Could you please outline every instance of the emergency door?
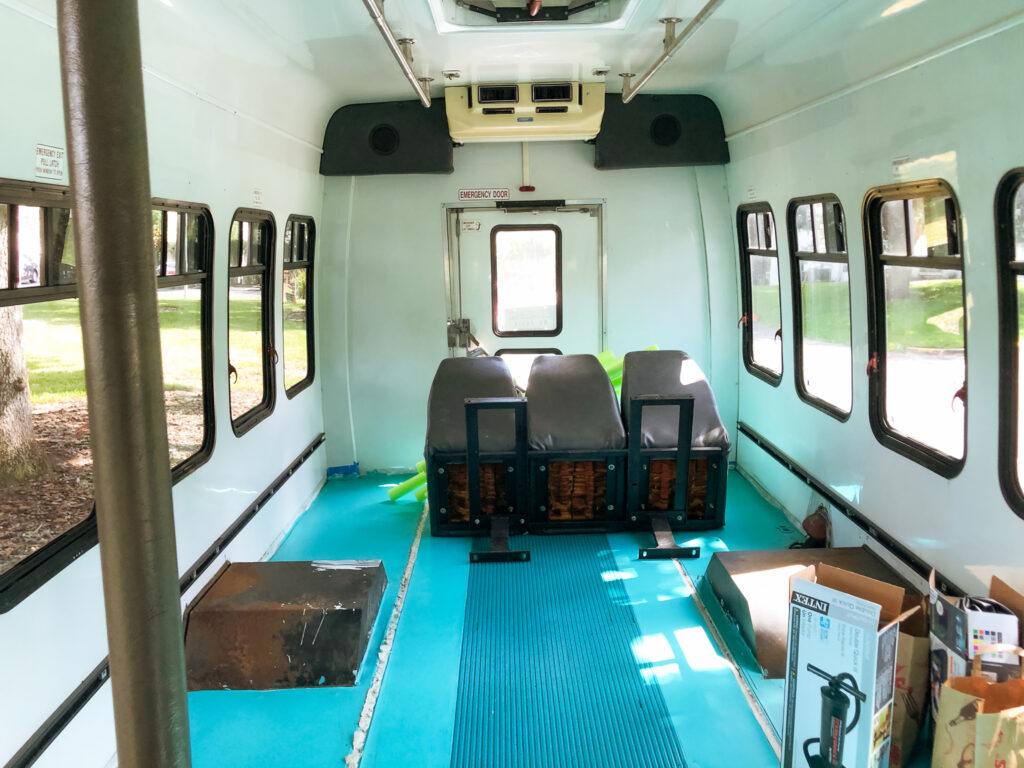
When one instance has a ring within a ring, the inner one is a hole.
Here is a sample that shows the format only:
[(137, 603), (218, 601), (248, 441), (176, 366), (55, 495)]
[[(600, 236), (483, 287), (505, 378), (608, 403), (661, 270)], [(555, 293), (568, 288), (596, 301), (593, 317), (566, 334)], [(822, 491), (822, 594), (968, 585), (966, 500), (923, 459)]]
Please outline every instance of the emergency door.
[(500, 354), (507, 360), (519, 384), (523, 388), (535, 353), (597, 353), (602, 349), (602, 321), (601, 205), (595, 203), (525, 211), (494, 208), (452, 210), (449, 219), (451, 305), (449, 312), (449, 344), (453, 354), (474, 354), (479, 348), (491, 355)]

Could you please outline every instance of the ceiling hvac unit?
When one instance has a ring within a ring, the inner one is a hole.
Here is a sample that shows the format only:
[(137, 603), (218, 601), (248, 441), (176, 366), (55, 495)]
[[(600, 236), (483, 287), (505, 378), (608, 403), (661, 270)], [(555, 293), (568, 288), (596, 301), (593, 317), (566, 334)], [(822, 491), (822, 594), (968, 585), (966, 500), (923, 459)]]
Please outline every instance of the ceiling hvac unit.
[(603, 83), (533, 83), (489, 84), (445, 88), (445, 104), (451, 138), (456, 143), (514, 141), (571, 140), (591, 140), (600, 132), (605, 100)]

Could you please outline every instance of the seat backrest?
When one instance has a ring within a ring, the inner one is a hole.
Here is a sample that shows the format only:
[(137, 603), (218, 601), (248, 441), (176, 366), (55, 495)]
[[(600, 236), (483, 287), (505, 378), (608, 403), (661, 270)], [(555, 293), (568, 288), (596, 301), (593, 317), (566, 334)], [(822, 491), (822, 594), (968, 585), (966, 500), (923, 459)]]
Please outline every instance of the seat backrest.
[[(622, 415), (628, 432), (630, 417), (630, 397), (647, 395), (694, 396), (694, 407), (691, 447), (709, 447), (730, 449), (729, 435), (722, 422), (713, 393), (700, 367), (684, 352), (677, 350), (647, 350), (627, 353), (624, 360), (621, 394)], [(642, 447), (671, 449), (677, 446), (679, 410), (678, 406), (649, 406), (644, 409), (642, 425)]]
[(534, 360), (530, 373), (527, 410), (530, 449), (544, 451), (581, 450), (599, 451), (624, 449), (626, 444), (625, 435), (614, 390), (607, 374), (594, 355), (577, 355), (539, 356)]
[[(428, 398), (426, 452), (464, 452), (466, 448), (466, 429), (465, 402), (466, 398), (517, 397), (514, 381), (507, 365), (500, 357), (464, 357), (443, 359), (434, 377)], [(482, 411), (479, 416), (480, 451), (513, 451), (515, 447), (514, 417), (511, 411)]]

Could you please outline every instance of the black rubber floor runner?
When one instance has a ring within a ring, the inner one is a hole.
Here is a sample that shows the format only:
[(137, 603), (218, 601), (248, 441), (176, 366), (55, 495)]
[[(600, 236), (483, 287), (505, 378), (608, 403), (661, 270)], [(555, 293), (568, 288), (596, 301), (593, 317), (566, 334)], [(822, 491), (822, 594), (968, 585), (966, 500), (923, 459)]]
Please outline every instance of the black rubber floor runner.
[(470, 566), (470, 571), (451, 764), (453, 768), (503, 767), (546, 768), (679, 767), (685, 764), (659, 685), (643, 678), (633, 651), (641, 633), (621, 580), (602, 577), (617, 570), (605, 535), (566, 535), (519, 538), (515, 546), (532, 550), (530, 563), (489, 563)]

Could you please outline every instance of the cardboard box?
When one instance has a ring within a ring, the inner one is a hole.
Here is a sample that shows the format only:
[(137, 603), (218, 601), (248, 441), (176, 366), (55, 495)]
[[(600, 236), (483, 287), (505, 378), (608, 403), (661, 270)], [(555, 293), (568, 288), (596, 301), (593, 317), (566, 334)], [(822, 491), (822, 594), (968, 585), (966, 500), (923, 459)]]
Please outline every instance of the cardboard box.
[(783, 768), (886, 768), (888, 762), (893, 714), (893, 698), (899, 623), (921, 609), (917, 606), (904, 610), (904, 589), (823, 564), (796, 575), (792, 581), (788, 637), (783, 734)]
[[(934, 571), (930, 579), (930, 625), (932, 708), (933, 716), (937, 714), (939, 693), (946, 679), (966, 676), (969, 665), (979, 647), (996, 643), (1020, 644), (1020, 632), (1021, 618), (1024, 613), (1024, 597), (994, 575), (991, 580), (988, 600), (1002, 607), (1002, 611), (972, 609), (972, 602), (962, 603), (956, 599), (937, 593)], [(1015, 654), (994, 653), (983, 655), (982, 668), (984, 674), (995, 682), (1021, 677), (1020, 660)]]

